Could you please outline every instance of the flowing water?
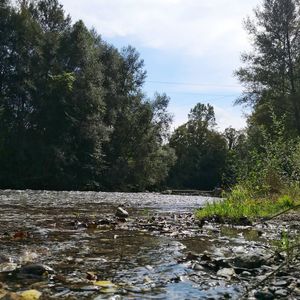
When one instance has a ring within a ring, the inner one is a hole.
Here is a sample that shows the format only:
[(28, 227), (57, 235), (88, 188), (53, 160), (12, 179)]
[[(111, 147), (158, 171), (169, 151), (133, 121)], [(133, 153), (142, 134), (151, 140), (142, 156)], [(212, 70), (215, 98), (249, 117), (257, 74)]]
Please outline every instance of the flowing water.
[[(201, 254), (207, 251), (222, 251), (224, 256), (229, 255), (232, 249), (244, 246), (265, 245), (264, 238), (249, 229), (237, 230), (230, 228), (217, 228), (207, 226), (205, 232), (194, 222), (193, 211), (205, 203), (215, 199), (196, 196), (179, 196), (144, 193), (51, 192), (45, 191), (16, 191), (6, 190), (0, 192), (0, 279), (8, 290), (16, 292), (33, 288), (41, 291), (44, 299), (226, 299), (238, 299), (243, 287), (239, 282), (219, 279), (214, 273), (198, 271), (184, 258), (191, 251)], [(54, 273), (42, 278), (19, 276), (17, 269), (28, 264), (42, 264), (52, 268)], [(120, 205), (129, 212), (128, 220), (118, 220), (114, 217), (116, 210)], [(95, 280), (106, 283), (95, 284)]]

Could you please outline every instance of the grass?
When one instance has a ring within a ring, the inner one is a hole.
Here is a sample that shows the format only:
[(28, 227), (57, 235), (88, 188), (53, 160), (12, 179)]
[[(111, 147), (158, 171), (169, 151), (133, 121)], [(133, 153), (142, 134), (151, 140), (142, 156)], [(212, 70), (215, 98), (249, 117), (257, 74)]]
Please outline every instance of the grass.
[(207, 203), (204, 208), (200, 209), (196, 212), (196, 216), (201, 219), (205, 218), (218, 217), (225, 219), (239, 219), (243, 217), (247, 217), (249, 219), (255, 219), (259, 218), (268, 217), (290, 208), (292, 208), (299, 204), (289, 195), (286, 194), (279, 196), (271, 198), (261, 198), (257, 199), (246, 189), (241, 186), (236, 186), (229, 194), (225, 200), (223, 200), (211, 203)]

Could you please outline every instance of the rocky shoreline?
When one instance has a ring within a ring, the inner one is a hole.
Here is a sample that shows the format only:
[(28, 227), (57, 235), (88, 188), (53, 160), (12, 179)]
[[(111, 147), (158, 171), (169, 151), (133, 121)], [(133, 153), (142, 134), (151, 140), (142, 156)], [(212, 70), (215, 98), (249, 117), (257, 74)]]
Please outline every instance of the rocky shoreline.
[[(295, 238), (299, 236), (300, 225), (298, 213), (289, 213), (268, 221), (258, 221), (252, 224), (243, 220), (237, 225), (229, 224), (217, 218), (199, 221), (191, 211), (156, 210), (123, 205), (119, 207), (114, 204), (108, 206), (100, 205), (97, 214), (93, 214), (94, 206), (83, 205), (79, 212), (75, 213), (74, 206), (69, 207), (60, 215), (51, 210), (47, 211), (34, 208), (28, 217), (15, 224), (8, 222), (0, 232), (1, 251), (0, 260), (0, 299), (91, 299), (96, 300), (105, 299), (300, 299), (300, 257)], [(26, 298), (24, 292), (39, 292), (32, 298)], [(11, 211), (11, 205), (7, 212)]]

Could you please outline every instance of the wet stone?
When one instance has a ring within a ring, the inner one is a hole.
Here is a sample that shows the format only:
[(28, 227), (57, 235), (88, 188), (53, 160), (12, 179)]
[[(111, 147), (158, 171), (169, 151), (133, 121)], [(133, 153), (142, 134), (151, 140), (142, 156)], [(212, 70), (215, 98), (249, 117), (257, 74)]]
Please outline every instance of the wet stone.
[(53, 274), (54, 272), (54, 270), (50, 267), (45, 265), (39, 264), (30, 264), (28, 265), (22, 266), (18, 271), (18, 277), (23, 277), (27, 278), (36, 277), (42, 277), (49, 274)]
[(288, 282), (283, 280), (279, 281), (277, 281), (273, 283), (274, 286), (279, 287), (284, 287), (288, 286)]
[(5, 263), (1, 263), (0, 266), (0, 272), (10, 272), (15, 270), (18, 266), (16, 263), (7, 262)]
[(236, 257), (233, 262), (236, 267), (241, 268), (252, 269), (261, 267), (263, 265), (268, 264), (268, 258), (264, 256), (255, 254), (245, 254)]
[(243, 277), (250, 277), (252, 274), (251, 273), (247, 271), (243, 271), (240, 275)]
[(255, 298), (261, 300), (271, 300), (275, 298), (273, 294), (271, 292), (267, 291), (256, 291), (254, 294)]
[(127, 218), (129, 215), (129, 213), (124, 209), (120, 207), (118, 207), (115, 215), (117, 216), (115, 217), (122, 218)]
[(235, 273), (234, 269), (230, 268), (222, 268), (224, 269), (220, 269), (217, 273), (217, 275), (223, 277), (228, 278), (230, 279), (233, 275), (234, 277)]
[(112, 222), (112, 220), (108, 219), (101, 219), (100, 221), (99, 219), (98, 225), (110, 225)]
[(288, 291), (284, 289), (280, 289), (276, 291), (275, 290), (275, 295), (280, 298), (283, 298), (288, 296)]

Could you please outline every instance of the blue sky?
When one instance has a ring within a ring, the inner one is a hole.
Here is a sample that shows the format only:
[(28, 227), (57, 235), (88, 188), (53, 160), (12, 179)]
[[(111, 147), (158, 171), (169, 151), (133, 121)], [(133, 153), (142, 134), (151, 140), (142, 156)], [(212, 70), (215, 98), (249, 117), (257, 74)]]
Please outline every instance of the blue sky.
[(244, 51), (250, 49), (250, 43), (242, 24), (243, 19), (252, 14), (252, 10), (259, 4), (260, 0), (132, 0), (61, 0), (66, 12), (70, 14), (74, 22), (81, 18), (89, 27), (93, 27), (102, 35), (103, 39), (113, 44), (119, 48), (130, 44), (138, 50), (144, 60), (148, 75), (144, 90), (150, 98), (156, 92), (165, 92), (171, 99), (169, 110), (174, 116), (173, 128), (185, 122), (189, 111), (197, 102), (208, 103), (214, 105), (219, 131), (231, 125), (236, 128), (241, 128), (245, 126), (245, 120), (244, 115), (247, 111), (239, 106), (233, 106), (233, 102), (241, 94), (242, 88), (232, 74), (240, 65), (240, 54)]

